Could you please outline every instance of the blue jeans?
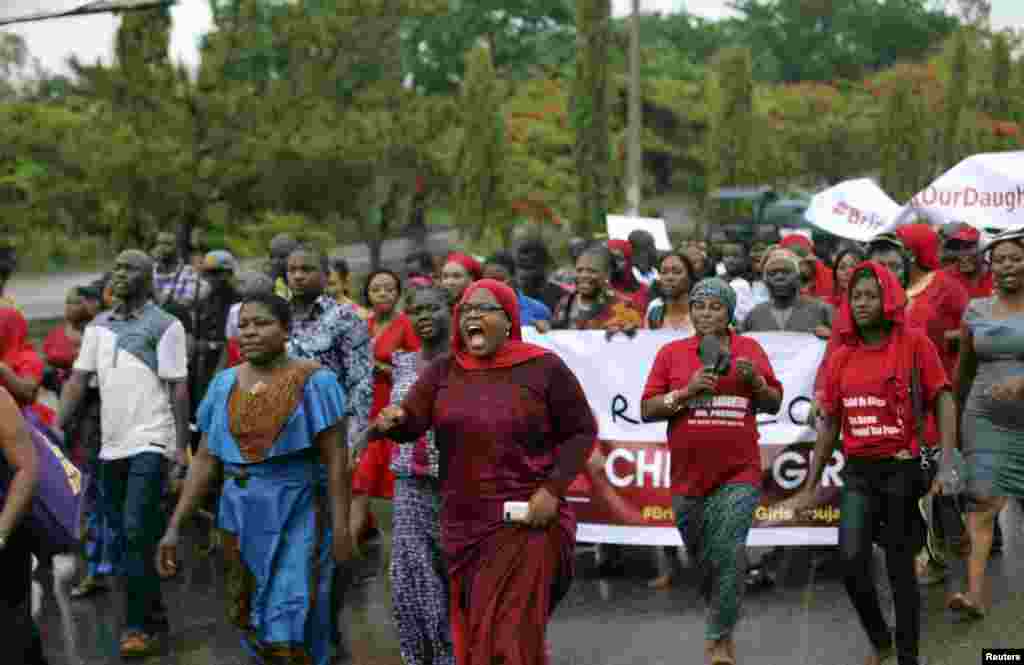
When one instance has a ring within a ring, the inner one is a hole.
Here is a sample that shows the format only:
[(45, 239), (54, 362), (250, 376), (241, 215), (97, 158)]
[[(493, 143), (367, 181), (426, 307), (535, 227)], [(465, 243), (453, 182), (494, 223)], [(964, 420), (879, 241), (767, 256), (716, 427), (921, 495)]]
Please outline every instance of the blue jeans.
[(123, 547), (119, 548), (123, 560), (113, 565), (122, 572), (125, 584), (125, 629), (144, 631), (151, 620), (161, 613), (163, 608), (160, 581), (155, 564), (156, 549), (166, 527), (166, 519), (161, 504), (166, 475), (167, 461), (163, 455), (155, 453), (142, 453), (133, 457), (112, 461), (101, 461), (100, 478), (103, 487), (102, 498), (109, 527)]

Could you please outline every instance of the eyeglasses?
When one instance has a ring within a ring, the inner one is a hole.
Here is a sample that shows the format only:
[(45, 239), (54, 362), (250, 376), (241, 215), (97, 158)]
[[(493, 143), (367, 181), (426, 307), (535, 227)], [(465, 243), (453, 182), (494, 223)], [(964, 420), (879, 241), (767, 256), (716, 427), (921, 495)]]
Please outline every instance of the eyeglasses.
[(504, 308), (498, 304), (483, 303), (479, 304), (468, 304), (460, 306), (460, 313), (463, 315), (472, 315), (476, 314), (483, 315), (492, 313), (503, 312)]

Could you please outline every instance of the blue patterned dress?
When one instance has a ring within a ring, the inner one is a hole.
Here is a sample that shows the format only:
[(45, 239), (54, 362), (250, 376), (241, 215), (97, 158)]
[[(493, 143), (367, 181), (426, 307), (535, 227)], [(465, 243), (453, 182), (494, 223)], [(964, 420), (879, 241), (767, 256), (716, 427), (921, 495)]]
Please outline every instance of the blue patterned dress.
[(332, 587), (335, 565), (332, 554), (332, 522), (328, 503), (326, 467), (320, 462), (315, 442), (316, 435), (341, 422), (345, 412), (345, 398), (334, 372), (318, 368), (301, 384), (302, 396), (271, 445), (257, 462), (244, 452), (232, 431), (231, 403), (237, 380), (236, 368), (221, 372), (212, 382), (198, 413), (199, 428), (208, 435), (207, 447), (224, 465), (224, 481), (217, 523), (224, 533), (224, 548), (229, 598), (229, 619), (243, 631), (243, 643), (256, 660), (267, 665), (328, 665), (332, 660), (337, 632)]

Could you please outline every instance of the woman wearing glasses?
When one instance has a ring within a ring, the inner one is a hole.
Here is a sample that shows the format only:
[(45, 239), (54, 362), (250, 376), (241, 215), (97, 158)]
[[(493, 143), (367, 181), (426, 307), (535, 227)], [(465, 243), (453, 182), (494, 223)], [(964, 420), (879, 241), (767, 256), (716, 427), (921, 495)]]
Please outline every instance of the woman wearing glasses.
[[(550, 615), (568, 589), (573, 576), (575, 517), (564, 496), (571, 482), (580, 471), (597, 435), (597, 425), (578, 380), (556, 354), (521, 341), (518, 300), (514, 290), (498, 281), (484, 279), (469, 286), (457, 307), (450, 353), (434, 361), (420, 377), (400, 406), (385, 407), (372, 427), (376, 434), (398, 441), (415, 441), (432, 429), (441, 457), (441, 536), (451, 583), (452, 635), (459, 665), (532, 665), (545, 662), (545, 632)], [(508, 502), (524, 503), (523, 515), (505, 515)]]

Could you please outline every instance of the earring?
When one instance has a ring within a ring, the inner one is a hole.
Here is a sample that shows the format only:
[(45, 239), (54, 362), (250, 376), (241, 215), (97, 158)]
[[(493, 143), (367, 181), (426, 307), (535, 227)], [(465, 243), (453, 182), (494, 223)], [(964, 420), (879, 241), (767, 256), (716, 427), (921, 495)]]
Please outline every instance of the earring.
[(510, 336), (511, 332), (511, 326), (508, 326), (506, 329), (506, 337)]

